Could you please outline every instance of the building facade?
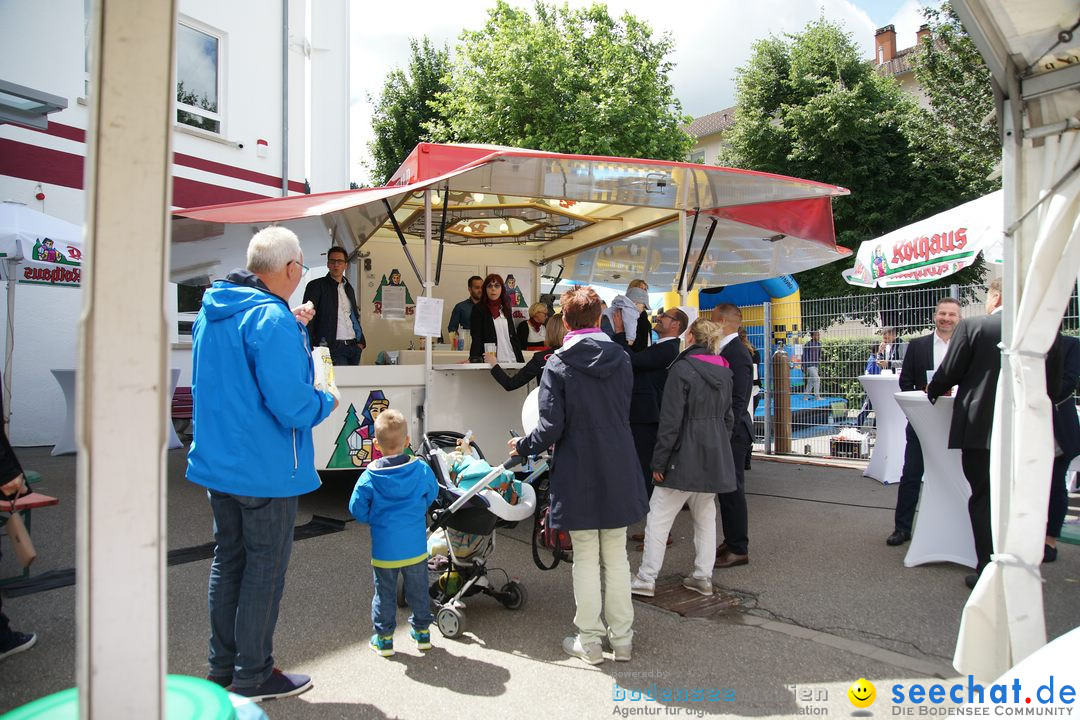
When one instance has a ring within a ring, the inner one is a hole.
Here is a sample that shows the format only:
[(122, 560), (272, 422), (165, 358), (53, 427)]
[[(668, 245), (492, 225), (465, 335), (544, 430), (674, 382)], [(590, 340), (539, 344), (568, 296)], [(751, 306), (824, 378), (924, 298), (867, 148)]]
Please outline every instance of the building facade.
[[(173, 167), (173, 206), (178, 208), (341, 189), (349, 188), (349, 0), (285, 0), (263, 3), (226, 3), (209, 0), (180, 0), (176, 32), (175, 115), (172, 119)], [(89, 120), (91, 4), (89, 0), (51, 0), (47, 3), (9, 2), (0, 4), (0, 81), (65, 98), (67, 107), (49, 115), (45, 130), (9, 122), (0, 125), (0, 199), (18, 201), (33, 209), (81, 225), (85, 214), (84, 171)], [(14, 445), (47, 445), (55, 442), (66, 411), (63, 396), (49, 370), (75, 367), (78, 320), (82, 301), (80, 289), (20, 285), (16, 292), (10, 436)], [(306, 256), (316, 259), (326, 246), (326, 235), (304, 238)], [(178, 301), (173, 284), (162, 306), (175, 313)], [(7, 326), (5, 306), (0, 321)], [(121, 308), (116, 322), (124, 322)]]

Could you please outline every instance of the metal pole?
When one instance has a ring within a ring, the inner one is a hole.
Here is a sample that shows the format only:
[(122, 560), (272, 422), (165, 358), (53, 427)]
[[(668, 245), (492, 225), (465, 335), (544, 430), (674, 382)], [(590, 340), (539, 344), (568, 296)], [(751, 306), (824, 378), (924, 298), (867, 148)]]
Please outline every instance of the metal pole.
[(283, 197), (287, 197), (289, 193), (289, 59), (289, 0), (282, 0), (281, 74), (282, 92), (282, 110), (281, 123), (282, 129), (281, 192)]
[(773, 420), (772, 395), (771, 391), (772, 367), (771, 359), (773, 344), (771, 302), (766, 301), (762, 304), (764, 332), (763, 362), (764, 376), (762, 380), (762, 401), (764, 409), (763, 413), (764, 423), (764, 452), (768, 455), (773, 454), (773, 440), (771, 427)]
[[(431, 189), (426, 189), (424, 193), (424, 260), (425, 270), (423, 283), (424, 295), (429, 298), (432, 296), (432, 216)], [(430, 394), (430, 382), (432, 374), (432, 344), (436, 338), (428, 336), (425, 340), (425, 387), (423, 420), (424, 426), (420, 431), (427, 432), (427, 399)], [(444, 205), (448, 200), (448, 196), (444, 201)]]
[(175, 96), (173, 68), (177, 1), (99, 0), (94, 6), (90, 44), (93, 61), (85, 169), (87, 243), (76, 391), (77, 497), (76, 671), (80, 718), (163, 718), (167, 662), (166, 601), (166, 463), (169, 353), (164, 302), (168, 276), (172, 160), (171, 143)]
[[(686, 256), (688, 244), (686, 222), (686, 210), (679, 210), (679, 253), (682, 258)], [(687, 293), (685, 285), (685, 276), (679, 278), (679, 284), (675, 287), (680, 296), (680, 304), (685, 306)]]

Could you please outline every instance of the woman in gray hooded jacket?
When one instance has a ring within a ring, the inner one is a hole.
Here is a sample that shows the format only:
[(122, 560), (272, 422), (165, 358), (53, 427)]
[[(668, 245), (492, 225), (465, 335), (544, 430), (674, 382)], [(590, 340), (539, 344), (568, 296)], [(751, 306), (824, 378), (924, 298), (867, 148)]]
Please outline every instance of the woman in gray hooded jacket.
[(652, 596), (655, 590), (655, 580), (663, 563), (668, 533), (681, 507), (688, 503), (694, 523), (695, 563), (694, 572), (683, 580), (683, 586), (705, 595), (712, 595), (712, 575), (716, 552), (715, 495), (736, 489), (735, 469), (729, 440), (733, 425), (731, 402), (733, 375), (725, 359), (715, 353), (721, 337), (719, 324), (699, 317), (687, 331), (687, 347), (670, 366), (662, 400), (658, 434), (652, 460), (654, 489), (645, 531), (644, 553), (638, 573), (632, 580), (631, 589), (634, 594)]

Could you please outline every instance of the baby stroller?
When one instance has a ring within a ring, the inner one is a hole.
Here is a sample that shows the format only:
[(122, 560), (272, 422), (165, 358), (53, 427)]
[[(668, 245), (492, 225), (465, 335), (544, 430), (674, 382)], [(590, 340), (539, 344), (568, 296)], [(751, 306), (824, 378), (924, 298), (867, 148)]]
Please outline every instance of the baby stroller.
[[(458, 638), (466, 629), (464, 598), (481, 593), (495, 598), (508, 609), (519, 610), (525, 605), (527, 594), (524, 586), (501, 569), (488, 567), (488, 560), (495, 548), (494, 530), (499, 527), (512, 527), (533, 514), (536, 506), (536, 496), (529, 477), (522, 482), (517, 502), (512, 504), (489, 486), (504, 473), (521, 462), (521, 458), (513, 457), (491, 471), (467, 490), (458, 487), (451, 477), (448, 455), (466, 435), (451, 431), (433, 431), (424, 435), (420, 456), (429, 463), (440, 486), (439, 495), (431, 512), (432, 521), (429, 527), (430, 570), (434, 576), (429, 591), (437, 607), (436, 624), (445, 638)], [(507, 580), (496, 589), (489, 578), (489, 570), (499, 570)], [(478, 446), (469, 440), (473, 455), (482, 460), (483, 456)], [(437, 536), (445, 532), (445, 543)]]

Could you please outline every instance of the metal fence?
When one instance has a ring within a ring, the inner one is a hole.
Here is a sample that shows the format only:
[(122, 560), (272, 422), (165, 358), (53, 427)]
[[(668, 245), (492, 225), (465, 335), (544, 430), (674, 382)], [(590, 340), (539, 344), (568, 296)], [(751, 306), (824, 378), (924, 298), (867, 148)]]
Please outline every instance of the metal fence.
[[(759, 357), (758, 374), (763, 392), (775, 377), (776, 386), (789, 392), (762, 393), (754, 399), (755, 450), (773, 453), (826, 457), (867, 458), (875, 443), (875, 417), (858, 377), (864, 374), (870, 354), (880, 348), (882, 327), (895, 327), (902, 343), (932, 331), (936, 304), (945, 295), (960, 299), (962, 318), (984, 315), (985, 287), (953, 285), (948, 289), (908, 289), (802, 301), (780, 299), (768, 304), (742, 307), (744, 328)], [(816, 393), (814, 379), (803, 358), (812, 331), (819, 332), (820, 356)], [(1077, 335), (1080, 324), (1077, 295), (1075, 287), (1063, 322), (1065, 331)], [(766, 326), (773, 327), (766, 352)]]

